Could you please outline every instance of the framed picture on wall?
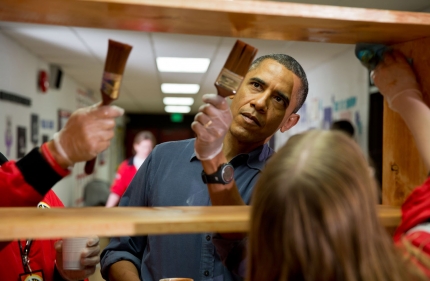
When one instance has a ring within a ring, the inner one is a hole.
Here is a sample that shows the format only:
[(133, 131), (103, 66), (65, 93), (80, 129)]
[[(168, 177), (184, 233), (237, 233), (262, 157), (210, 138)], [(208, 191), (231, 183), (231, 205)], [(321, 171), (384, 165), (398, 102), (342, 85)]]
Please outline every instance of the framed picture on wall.
[(24, 157), (26, 153), (26, 145), (27, 147), (26, 140), (26, 127), (22, 127), (18, 126), (17, 129), (17, 157), (18, 159)]
[(71, 115), (71, 112), (67, 110), (58, 109), (58, 131), (59, 131), (64, 127), (68, 120)]

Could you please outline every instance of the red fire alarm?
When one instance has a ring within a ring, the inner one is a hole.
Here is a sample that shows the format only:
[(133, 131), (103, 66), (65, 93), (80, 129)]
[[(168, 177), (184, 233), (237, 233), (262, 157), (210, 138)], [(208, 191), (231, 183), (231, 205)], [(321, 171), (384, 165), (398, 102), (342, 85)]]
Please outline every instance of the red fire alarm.
[(40, 89), (42, 93), (46, 93), (49, 87), (49, 81), (47, 72), (43, 70), (39, 71), (39, 79), (38, 83), (39, 89)]

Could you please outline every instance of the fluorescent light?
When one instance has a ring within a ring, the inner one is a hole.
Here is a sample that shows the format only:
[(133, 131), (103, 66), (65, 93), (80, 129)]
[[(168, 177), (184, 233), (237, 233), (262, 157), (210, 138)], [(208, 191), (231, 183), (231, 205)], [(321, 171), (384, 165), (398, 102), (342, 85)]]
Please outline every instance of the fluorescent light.
[(163, 98), (163, 103), (166, 105), (185, 105), (189, 106), (193, 105), (194, 101), (194, 99), (190, 97), (167, 97)]
[(192, 109), (188, 106), (176, 106), (168, 105), (170, 106), (165, 106), (165, 111), (171, 113), (189, 113), (191, 110)]
[(166, 83), (162, 83), (161, 86), (161, 91), (166, 94), (195, 94), (199, 92), (200, 86), (197, 84), (182, 84)]
[(156, 59), (157, 67), (159, 72), (173, 72), (196, 73), (205, 73), (207, 70), (210, 63), (210, 59), (206, 58), (188, 58), (166, 57), (159, 57)]

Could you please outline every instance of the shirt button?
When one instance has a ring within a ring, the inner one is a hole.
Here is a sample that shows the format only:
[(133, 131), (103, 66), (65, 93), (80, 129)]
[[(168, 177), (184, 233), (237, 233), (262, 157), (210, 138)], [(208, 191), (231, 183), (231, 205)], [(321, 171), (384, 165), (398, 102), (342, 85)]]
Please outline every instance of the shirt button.
[(205, 276), (209, 276), (209, 271), (205, 271), (204, 274)]
[(206, 238), (207, 241), (210, 241), (211, 240), (211, 236), (209, 235), (207, 235)]

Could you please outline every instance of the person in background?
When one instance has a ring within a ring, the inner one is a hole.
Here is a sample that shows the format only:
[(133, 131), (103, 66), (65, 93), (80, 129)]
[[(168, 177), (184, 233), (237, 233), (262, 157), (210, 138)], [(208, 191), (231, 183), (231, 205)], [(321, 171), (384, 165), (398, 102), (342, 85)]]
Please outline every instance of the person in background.
[(333, 122), (330, 128), (330, 130), (337, 130), (345, 133), (352, 138), (354, 138), (355, 131), (354, 127), (349, 120), (339, 120), (334, 122)]
[(111, 192), (106, 203), (106, 207), (112, 207), (117, 206), (120, 199), (123, 194), (140, 167), (151, 152), (156, 144), (155, 136), (149, 131), (140, 131), (135, 137), (133, 143), (133, 147), (135, 154), (134, 156), (126, 160), (121, 163), (116, 174), (115, 179), (111, 187)]
[[(110, 141), (114, 136), (115, 118), (123, 114), (124, 110), (115, 106), (103, 106), (95, 105), (75, 111), (70, 117), (64, 128), (54, 135), (54, 139), (45, 143), (39, 148), (35, 148), (18, 161), (8, 161), (4, 157), (0, 169), (0, 189), (2, 193), (0, 200), (0, 207), (36, 207), (40, 208), (63, 207), (62, 202), (51, 189), (59, 180), (70, 174), (72, 168), (75, 163), (93, 159), (99, 153), (108, 148)], [(37, 240), (15, 241), (8, 243), (1, 243), (0, 248), (0, 270), (1, 280), (40, 280), (38, 279), (25, 279), (37, 276), (43, 276), (43, 281), (66, 280), (82, 280), (93, 274), (98, 263), (100, 250), (98, 237), (92, 237), (88, 239), (87, 246), (81, 254), (81, 264), (85, 269), (74, 271), (62, 269), (62, 240)]]
[[(344, 134), (330, 131), (311, 131), (304, 134), (293, 136), (287, 143), (269, 162), (258, 181), (252, 199), (251, 223), (248, 247), (247, 281), (285, 281), (289, 280), (328, 281), (376, 280), (381, 281), (430, 280), (430, 177), (420, 186), (415, 188), (402, 205), (402, 220), (394, 235), (394, 244), (380, 223), (377, 214), (377, 193), (376, 182), (371, 173), (364, 155), (357, 144)], [(413, 71), (401, 53), (385, 53), (384, 60), (375, 68), (374, 82), (387, 101), (390, 108), (400, 114), (412, 133), (426, 168), (430, 171), (430, 109), (423, 101), (423, 97)]]

